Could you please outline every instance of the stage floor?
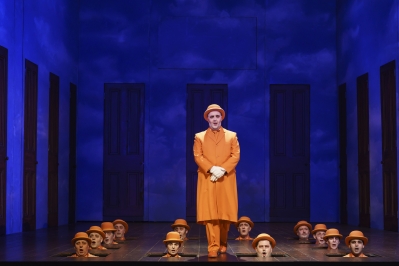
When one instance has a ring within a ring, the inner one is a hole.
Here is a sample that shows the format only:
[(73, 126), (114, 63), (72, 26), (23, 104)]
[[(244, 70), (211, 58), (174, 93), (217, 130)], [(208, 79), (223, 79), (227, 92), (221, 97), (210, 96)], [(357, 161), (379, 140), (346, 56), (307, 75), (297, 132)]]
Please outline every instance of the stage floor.
[[(93, 249), (89, 252), (100, 256), (93, 258), (70, 258), (66, 256), (73, 254), (74, 250), (71, 241), (76, 232), (88, 230), (91, 225), (98, 225), (102, 222), (79, 222), (73, 225), (68, 225), (45, 229), (40, 229), (35, 231), (12, 234), (0, 237), (0, 261), (33, 261), (52, 262), (95, 261), (130, 261), (145, 262), (168, 261), (201, 262), (214, 261), (243, 262), (259, 261), (254, 250), (251, 246), (252, 241), (238, 241), (234, 240), (238, 235), (236, 228), (231, 226), (229, 233), (228, 249), (226, 254), (222, 254), (217, 258), (208, 258), (206, 235), (204, 226), (189, 222), (191, 229), (187, 235), (189, 239), (179, 251), (181, 258), (161, 258), (166, 250), (163, 241), (166, 235), (170, 231), (172, 222), (139, 222), (129, 223), (129, 230), (126, 235), (127, 239), (124, 243), (118, 244), (115, 248), (97, 252)], [(249, 235), (254, 238), (261, 233), (269, 233), (276, 241), (276, 246), (273, 250), (273, 257), (262, 260), (277, 262), (291, 262), (300, 261), (315, 262), (319, 261), (328, 262), (388, 262), (399, 261), (399, 232), (394, 232), (330, 223), (326, 223), (327, 228), (337, 228), (343, 236), (338, 254), (329, 254), (326, 248), (315, 248), (314, 243), (299, 243), (292, 229), (296, 223), (256, 223)], [(370, 241), (364, 249), (364, 254), (371, 256), (367, 258), (345, 258), (339, 257), (348, 253), (349, 249), (345, 246), (344, 239), (353, 230), (361, 230)]]

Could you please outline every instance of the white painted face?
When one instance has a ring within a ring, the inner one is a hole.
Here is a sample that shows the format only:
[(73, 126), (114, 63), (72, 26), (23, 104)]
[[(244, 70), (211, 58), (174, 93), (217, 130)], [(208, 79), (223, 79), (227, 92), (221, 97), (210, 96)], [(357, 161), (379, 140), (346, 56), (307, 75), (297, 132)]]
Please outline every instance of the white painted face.
[(182, 240), (184, 240), (185, 239), (188, 232), (188, 231), (185, 227), (181, 226), (176, 226), (172, 229), (174, 229), (174, 231), (179, 233), (181, 241)]
[(297, 230), (297, 234), (299, 237), (299, 239), (303, 239), (307, 240), (309, 236), (310, 232), (309, 228), (308, 227), (303, 225), (304, 226), (300, 226)]
[(115, 237), (115, 235), (113, 231), (104, 231), (105, 235), (105, 239), (104, 240), (105, 244), (113, 244)]
[(257, 243), (257, 247), (255, 249), (258, 257), (271, 257), (272, 252), (272, 248), (271, 244), (269, 240), (261, 240)]
[(221, 113), (218, 111), (210, 111), (212, 112), (208, 113), (208, 118), (209, 126), (212, 130), (216, 130), (220, 128), (221, 126), (221, 122), (223, 118), (222, 117)]
[(248, 235), (251, 230), (251, 229), (250, 225), (246, 222), (241, 222), (238, 227), (238, 229), (237, 227), (239, 233), (241, 237), (245, 237), (248, 236)]
[(363, 241), (359, 239), (352, 239), (349, 244), (350, 244), (349, 247), (353, 255), (357, 257), (358, 256), (362, 253), (364, 246)]
[(86, 240), (77, 240), (75, 243), (75, 251), (77, 256), (79, 257), (83, 257), (87, 255), (88, 254), (89, 246), (89, 245)]
[(340, 238), (336, 236), (331, 236), (333, 237), (328, 237), (327, 240), (328, 249), (330, 250), (334, 250), (338, 249), (338, 247), (340, 243)]
[(167, 250), (169, 254), (173, 256), (177, 255), (180, 245), (179, 242), (175, 241), (172, 241), (167, 243)]
[(322, 238), (325, 236), (325, 232), (323, 231), (319, 231), (314, 234), (313, 235), (313, 236), (316, 240), (316, 244), (325, 244), (325, 240)]
[(116, 228), (115, 235), (115, 236), (119, 238), (124, 237), (125, 232), (125, 228), (122, 224), (118, 223), (117, 222), (114, 226), (115, 230)]
[(103, 240), (102, 236), (99, 233), (93, 232), (91, 234), (90, 232), (89, 238), (91, 239), (91, 243), (90, 246), (94, 249), (98, 248), (101, 244)]

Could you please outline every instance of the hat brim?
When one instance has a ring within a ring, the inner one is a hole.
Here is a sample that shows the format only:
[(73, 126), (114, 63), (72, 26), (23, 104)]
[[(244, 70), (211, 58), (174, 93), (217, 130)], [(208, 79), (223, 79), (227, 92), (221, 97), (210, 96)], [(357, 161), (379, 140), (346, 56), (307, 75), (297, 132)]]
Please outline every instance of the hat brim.
[(246, 220), (238, 220), (235, 224), (236, 228), (238, 228), (240, 223), (245, 222), (249, 224), (252, 229), (254, 227), (254, 223), (252, 221)]
[(222, 121), (225, 117), (225, 111), (223, 109), (217, 108), (211, 108), (213, 109), (209, 109), (204, 112), (204, 118), (207, 122), (208, 120), (208, 114), (213, 111), (217, 111), (221, 113), (222, 119)]
[(173, 228), (178, 226), (186, 228), (188, 230), (190, 230), (190, 227), (188, 225), (182, 224), (172, 224), (171, 227)]
[(86, 240), (89, 246), (90, 246), (91, 242), (92, 242), (90, 238), (82, 237), (76, 237), (78, 238), (73, 238), (71, 241), (72, 245), (74, 246), (76, 241), (81, 240)]
[(98, 233), (102, 236), (103, 240), (105, 237), (105, 233), (103, 231), (95, 230), (88, 230), (85, 232), (89, 235), (94, 232), (97, 233)]
[(340, 234), (329, 234), (331, 235), (326, 235), (322, 238), (326, 241), (328, 238), (333, 237), (339, 237), (341, 240), (343, 236)]
[(310, 233), (314, 234), (320, 231), (322, 231), (326, 232), (327, 230), (328, 229), (321, 228), (320, 229), (316, 229), (312, 230), (312, 232)]
[(128, 225), (125, 221), (121, 220), (116, 220), (112, 222), (114, 224), (112, 225), (118, 224), (118, 223), (123, 225), (125, 229), (125, 233), (129, 232), (128, 231)]
[(253, 239), (252, 246), (255, 250), (256, 249), (258, 242), (262, 240), (268, 240), (271, 244), (273, 249), (275, 247), (276, 243), (276, 241), (271, 237), (266, 236), (262, 236), (258, 238)]
[(163, 240), (163, 243), (167, 244), (169, 242), (179, 242), (180, 244), (184, 241), (180, 239), (169, 239), (167, 240)]
[(300, 223), (296, 225), (295, 224), (294, 231), (295, 235), (297, 233), (297, 229), (302, 226), (307, 226), (311, 232), (312, 228), (312, 225), (308, 223)]
[(345, 238), (345, 242), (346, 246), (349, 246), (351, 240), (355, 239), (359, 239), (363, 241), (363, 245), (367, 245), (368, 241), (368, 238), (367, 237), (355, 236), (349, 236)]

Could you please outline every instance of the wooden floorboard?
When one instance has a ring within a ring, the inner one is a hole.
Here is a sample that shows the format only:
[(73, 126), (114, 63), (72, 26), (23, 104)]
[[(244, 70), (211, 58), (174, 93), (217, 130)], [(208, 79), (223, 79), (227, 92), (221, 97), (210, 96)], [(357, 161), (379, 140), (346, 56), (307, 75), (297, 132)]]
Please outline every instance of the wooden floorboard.
[[(129, 223), (129, 230), (126, 235), (127, 239), (124, 243), (119, 244), (112, 249), (102, 251), (90, 250), (100, 256), (93, 258), (70, 258), (66, 256), (75, 253), (71, 241), (77, 231), (86, 231), (93, 225), (100, 225), (102, 222), (79, 222), (75, 224), (13, 234), (0, 237), (0, 262), (60, 262), (93, 261), (126, 262), (158, 262), (165, 261), (188, 262), (213, 262), (217, 261), (238, 262), (259, 262), (251, 245), (252, 241), (238, 241), (234, 240), (238, 235), (236, 228), (232, 225), (229, 232), (228, 248), (226, 254), (222, 254), (217, 258), (207, 258), (207, 243), (204, 226), (189, 222), (191, 229), (188, 235), (189, 240), (180, 248), (181, 258), (164, 258), (160, 257), (167, 251), (163, 242), (166, 235), (171, 229), (172, 222), (168, 223), (162, 222), (139, 222)], [(339, 253), (344, 254), (349, 253), (349, 248), (345, 247), (344, 238), (353, 230), (361, 230), (370, 241), (363, 252), (371, 256), (367, 258), (343, 258), (333, 254), (329, 254), (325, 248), (318, 248), (312, 243), (300, 244), (293, 231), (294, 223), (256, 223), (250, 234), (254, 238), (261, 233), (269, 233), (276, 241), (276, 246), (273, 250), (273, 257), (262, 260), (272, 262), (363, 262), (399, 262), (399, 233), (395, 232), (330, 223), (326, 223), (327, 228), (337, 228), (344, 237), (341, 241)]]

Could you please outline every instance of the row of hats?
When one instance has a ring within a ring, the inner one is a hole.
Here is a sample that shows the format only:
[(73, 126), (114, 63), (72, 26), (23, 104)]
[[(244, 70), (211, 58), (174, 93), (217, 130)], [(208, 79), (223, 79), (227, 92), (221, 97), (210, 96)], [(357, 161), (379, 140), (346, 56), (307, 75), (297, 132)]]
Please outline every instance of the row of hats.
[[(254, 239), (252, 244), (253, 248), (256, 248), (258, 242), (262, 240), (268, 240), (271, 244), (272, 248), (274, 248), (276, 244), (276, 242), (273, 237), (272, 238), (269, 234), (263, 233), (261, 233)], [(180, 239), (180, 237), (179, 233), (173, 231), (167, 233), (166, 238), (166, 239), (162, 241), (165, 243), (169, 242), (174, 241), (181, 243), (184, 241)], [(187, 230), (191, 230), (185, 219), (176, 219), (174, 223), (170, 226), (173, 228), (177, 226), (181, 226), (187, 229)], [(241, 222), (246, 222), (252, 227), (250, 228), (254, 227), (254, 223), (251, 221), (249, 217), (243, 216), (238, 220), (235, 224), (237, 228)]]
[(129, 232), (128, 231), (128, 224), (124, 221), (120, 219), (116, 219), (115, 221), (111, 222), (103, 222), (101, 223), (101, 227), (99, 226), (92, 226), (85, 232), (77, 232), (74, 237), (71, 241), (72, 245), (75, 245), (75, 242), (79, 240), (85, 240), (89, 243), (91, 243), (91, 239), (89, 237), (90, 234), (94, 232), (98, 233), (104, 238), (105, 238), (105, 234), (104, 232), (110, 231), (114, 232), (114, 231), (118, 230), (113, 226), (117, 224), (121, 224), (123, 225), (125, 229), (125, 233)]
[[(303, 225), (308, 227), (312, 234), (316, 234), (319, 231), (323, 231), (326, 233), (323, 238), (325, 240), (330, 237), (338, 237), (341, 239), (343, 236), (339, 233), (338, 229), (333, 228), (327, 229), (326, 225), (324, 224), (316, 224), (316, 225), (312, 231), (312, 225), (309, 223), (305, 221), (300, 221), (295, 225), (294, 230), (295, 234), (296, 233), (298, 228)], [(364, 245), (368, 244), (368, 238), (364, 236), (362, 232), (358, 230), (353, 230), (345, 239), (345, 245), (349, 245), (350, 241), (354, 239), (358, 239), (362, 240)]]
[[(177, 226), (181, 226), (187, 228), (185, 229), (190, 230), (190, 226), (187, 224), (186, 220), (182, 219), (176, 219), (174, 223), (170, 226), (173, 228)], [(254, 224), (249, 217), (245, 216), (243, 216), (239, 218), (239, 219), (235, 224), (236, 227), (238, 227), (241, 222), (247, 222), (250, 226), (252, 229), (254, 226)]]

